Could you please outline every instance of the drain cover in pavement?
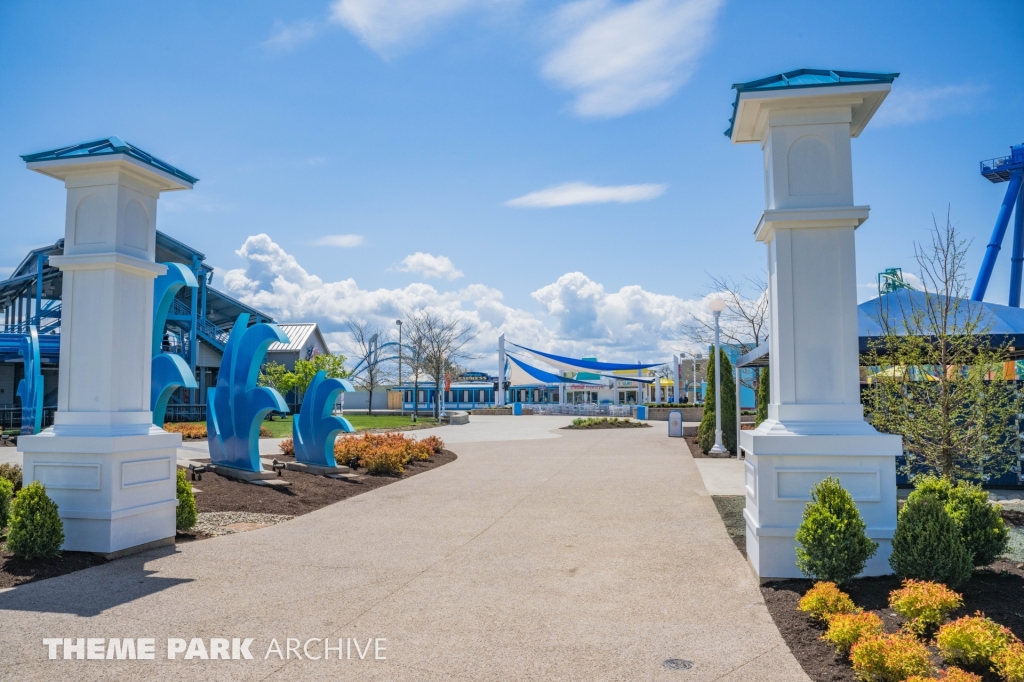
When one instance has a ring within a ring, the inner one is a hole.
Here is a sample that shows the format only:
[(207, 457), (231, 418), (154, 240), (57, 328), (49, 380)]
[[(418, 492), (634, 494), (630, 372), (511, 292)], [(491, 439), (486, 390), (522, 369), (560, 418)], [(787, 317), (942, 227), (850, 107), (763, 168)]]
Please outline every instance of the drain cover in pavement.
[(693, 662), (685, 659), (676, 659), (674, 658), (665, 660), (663, 664), (666, 668), (674, 670), (688, 670), (693, 668)]

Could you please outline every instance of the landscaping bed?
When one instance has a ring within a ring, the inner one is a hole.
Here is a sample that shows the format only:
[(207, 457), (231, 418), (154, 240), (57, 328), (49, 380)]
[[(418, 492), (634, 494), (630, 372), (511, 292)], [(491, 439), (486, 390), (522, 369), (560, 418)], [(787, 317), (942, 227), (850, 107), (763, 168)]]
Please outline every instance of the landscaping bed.
[(59, 558), (40, 560), (27, 560), (16, 557), (4, 547), (0, 545), (0, 589), (10, 588), (22, 584), (59, 576), (101, 564), (107, 561), (97, 554), (81, 552), (63, 552)]
[[(296, 516), (302, 515), (331, 504), (433, 469), (453, 461), (458, 457), (450, 451), (443, 450), (432, 456), (431, 460), (406, 464), (404, 473), (398, 476), (364, 476), (360, 482), (352, 482), (308, 474), (303, 472), (284, 470), (280, 478), (291, 483), (288, 487), (263, 486), (225, 478), (213, 473), (203, 474), (202, 480), (193, 482), (193, 488), (198, 490), (195, 495), (198, 512), (248, 512)], [(276, 458), (280, 461), (294, 461), (293, 457), (277, 453)], [(365, 468), (355, 472), (365, 474)]]
[[(769, 611), (785, 642), (808, 676), (815, 682), (852, 682), (857, 679), (846, 656), (838, 654), (832, 646), (821, 639), (827, 628), (826, 624), (797, 609), (798, 601), (814, 584), (812, 580), (792, 579), (767, 583), (760, 588)], [(963, 598), (963, 605), (948, 615), (951, 620), (979, 612), (1013, 632), (1019, 638), (1024, 639), (1024, 556), (1018, 556), (1011, 546), (1012, 557), (1002, 557), (989, 566), (977, 569), (967, 583), (956, 590)], [(889, 607), (889, 593), (901, 587), (901, 580), (895, 576), (855, 579), (841, 586), (857, 606), (876, 614), (882, 619), (886, 633), (897, 633), (906, 622)], [(735, 514), (743, 497), (730, 497), (713, 498), (730, 535), (734, 535), (736, 523)], [(1024, 511), (1003, 509), (1002, 516), (1014, 533), (1024, 528)], [(998, 682), (1000, 677), (982, 665), (967, 670), (981, 676), (985, 682)], [(928, 644), (936, 668), (942, 662), (933, 642)], [(734, 537), (738, 547), (742, 544)]]
[(589, 417), (587, 418), (576, 418), (570, 426), (562, 427), (564, 429), (581, 430), (588, 429), (607, 429), (630, 428), (651, 428), (650, 424), (632, 420), (628, 418), (621, 419), (617, 417)]
[[(813, 586), (811, 580), (784, 580), (765, 584), (761, 589), (766, 605), (787, 645), (813, 682), (854, 682), (856, 678), (848, 661), (820, 638), (827, 626), (796, 609), (799, 599)], [(972, 579), (956, 591), (963, 595), (964, 605), (949, 615), (953, 619), (981, 612), (987, 617), (1008, 628), (1018, 637), (1024, 639), (1024, 571), (1008, 561), (1000, 560), (988, 567), (976, 571)], [(874, 612), (882, 618), (886, 632), (895, 633), (903, 627), (905, 621), (888, 607), (889, 593), (901, 587), (901, 580), (893, 575), (881, 577), (856, 579), (842, 586), (857, 606)], [(1001, 679), (990, 671), (983, 668), (968, 670), (980, 675), (985, 682), (997, 682)], [(936, 664), (940, 660), (933, 644), (931, 648)]]

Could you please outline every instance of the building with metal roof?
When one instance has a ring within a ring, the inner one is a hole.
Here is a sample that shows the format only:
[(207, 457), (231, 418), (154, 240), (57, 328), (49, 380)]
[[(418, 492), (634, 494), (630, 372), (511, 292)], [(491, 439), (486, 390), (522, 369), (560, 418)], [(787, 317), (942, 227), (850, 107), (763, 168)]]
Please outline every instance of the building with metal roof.
[(273, 342), (267, 352), (266, 358), (267, 362), (277, 362), (285, 366), (290, 370), (294, 369), (295, 362), (300, 359), (308, 360), (316, 355), (330, 352), (328, 345), (316, 323), (299, 323), (295, 324), (279, 324), (278, 327), (289, 337), (289, 343)]
[[(164, 350), (181, 355), (197, 378), (198, 390), (179, 390), (172, 400), (167, 413), (172, 419), (179, 413), (185, 414), (190, 406), (205, 405), (206, 388), (215, 385), (223, 351), (231, 328), (240, 314), (249, 313), (251, 323), (274, 322), (272, 317), (243, 303), (212, 286), (213, 268), (205, 263), (206, 255), (164, 233), (157, 231), (155, 260), (159, 263), (183, 263), (193, 272), (199, 285), (196, 289), (183, 288), (174, 299), (164, 332)], [(3, 312), (3, 327), (0, 336), (0, 424), (6, 425), (6, 411), (14, 413), (14, 389), (21, 377), (20, 339), (33, 324), (39, 330), (44, 383), (44, 403), (49, 419), (56, 401), (63, 281), (62, 271), (48, 262), (50, 257), (64, 255), (64, 239), (59, 239), (52, 245), (32, 250), (16, 267), (9, 278), (0, 282), (0, 308)]]

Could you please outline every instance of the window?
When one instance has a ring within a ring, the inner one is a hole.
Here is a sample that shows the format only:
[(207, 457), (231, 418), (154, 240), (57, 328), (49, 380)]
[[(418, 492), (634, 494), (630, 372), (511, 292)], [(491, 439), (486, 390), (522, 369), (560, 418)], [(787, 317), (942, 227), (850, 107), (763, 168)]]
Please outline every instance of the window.
[(484, 390), (479, 390), (478, 392), (478, 396), (477, 401), (483, 403), (481, 402), (486, 402), (486, 391)]

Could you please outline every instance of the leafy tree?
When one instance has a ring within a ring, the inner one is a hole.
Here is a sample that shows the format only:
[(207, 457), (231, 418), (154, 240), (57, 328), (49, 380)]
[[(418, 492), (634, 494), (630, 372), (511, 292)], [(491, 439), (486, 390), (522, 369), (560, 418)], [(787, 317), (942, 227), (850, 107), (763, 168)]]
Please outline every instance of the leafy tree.
[[(723, 392), (721, 396), (722, 422), (722, 442), (729, 452), (735, 453), (737, 449), (736, 436), (736, 419), (735, 384), (731, 363), (723, 348), (720, 352), (721, 364), (720, 369)], [(708, 453), (715, 443), (716, 420), (715, 415), (715, 392), (717, 388), (715, 381), (714, 354), (712, 350), (707, 370), (707, 389), (704, 401), (703, 417), (698, 430), (698, 442), (703, 453)]]
[(307, 387), (318, 371), (326, 371), (328, 377), (345, 378), (349, 376), (349, 371), (345, 369), (344, 364), (347, 358), (342, 353), (318, 353), (308, 360), (300, 359), (295, 361), (295, 368), (290, 377), (291, 384), (290, 389), (295, 391), (297, 401), (301, 399)]
[(273, 361), (269, 361), (262, 366), (257, 380), (258, 385), (275, 389), (284, 397), (293, 389), (295, 377), (283, 364)]
[(967, 243), (959, 238), (947, 215), (946, 227), (934, 226), (929, 244), (914, 246), (924, 291), (880, 298), (876, 318), (883, 332), (871, 345), (869, 356), (870, 385), (865, 394), (866, 414), (878, 431), (902, 435), (909, 466), (920, 465), (950, 479), (981, 479), (1002, 474), (1014, 463), (1015, 416), (1024, 410), (1024, 403), (1013, 382), (1003, 379), (1003, 363), (1010, 360), (1006, 345), (992, 346), (988, 333), (991, 325), (984, 307), (969, 300), (965, 271)]
[(756, 426), (766, 420), (768, 416), (768, 406), (770, 402), (770, 385), (769, 368), (765, 367), (761, 369), (759, 376), (758, 388), (756, 398)]

